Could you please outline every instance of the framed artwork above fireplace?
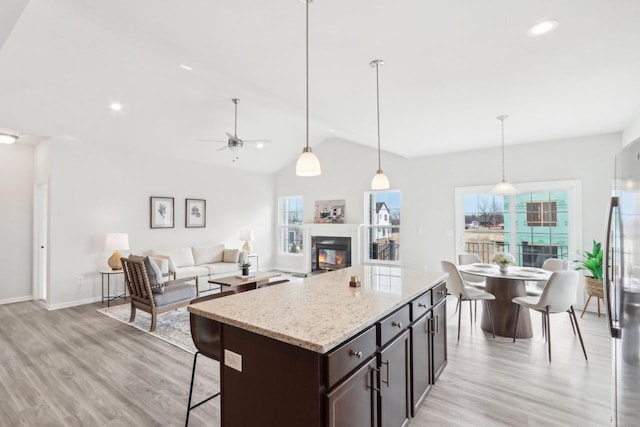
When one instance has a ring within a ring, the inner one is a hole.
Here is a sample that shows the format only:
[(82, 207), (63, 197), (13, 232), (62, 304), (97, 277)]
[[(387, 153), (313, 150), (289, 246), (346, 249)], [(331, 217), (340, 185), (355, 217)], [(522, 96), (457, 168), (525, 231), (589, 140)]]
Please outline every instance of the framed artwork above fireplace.
[(341, 200), (319, 200), (315, 202), (314, 223), (321, 224), (343, 224), (345, 216), (345, 199)]

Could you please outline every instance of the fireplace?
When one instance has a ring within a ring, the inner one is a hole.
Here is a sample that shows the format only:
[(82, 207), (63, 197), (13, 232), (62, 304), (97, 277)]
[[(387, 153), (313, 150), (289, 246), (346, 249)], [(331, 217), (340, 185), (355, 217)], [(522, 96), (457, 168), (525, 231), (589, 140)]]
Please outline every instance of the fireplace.
[(312, 271), (329, 271), (344, 268), (351, 266), (351, 237), (321, 236), (312, 236), (311, 261)]

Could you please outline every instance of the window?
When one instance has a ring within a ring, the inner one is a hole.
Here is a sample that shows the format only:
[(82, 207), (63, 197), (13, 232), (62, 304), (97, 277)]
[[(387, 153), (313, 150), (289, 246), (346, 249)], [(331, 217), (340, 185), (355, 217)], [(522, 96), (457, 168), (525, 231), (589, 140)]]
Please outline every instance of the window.
[(526, 202), (527, 220), (527, 226), (533, 227), (536, 226), (557, 226), (557, 202), (553, 201), (553, 202)]
[(456, 188), (456, 221), (457, 241), (461, 243), (457, 248), (458, 253), (469, 252), (478, 254), (483, 262), (491, 262), (496, 252), (508, 252), (515, 256), (519, 266), (541, 267), (544, 261), (549, 258), (570, 259), (569, 254), (574, 252), (581, 246), (580, 185), (579, 181), (560, 181), (556, 182), (526, 183), (518, 185), (519, 193), (513, 196), (503, 196), (488, 194), (488, 188), (480, 187)]
[(365, 215), (367, 255), (367, 260), (376, 260), (388, 262), (398, 262), (400, 258), (400, 191), (381, 191), (377, 192), (365, 192)]
[(299, 254), (303, 254), (303, 232), (302, 228), (303, 220), (303, 198), (298, 195), (293, 197), (283, 197), (279, 198), (279, 229), (280, 233), (279, 246), (280, 253)]

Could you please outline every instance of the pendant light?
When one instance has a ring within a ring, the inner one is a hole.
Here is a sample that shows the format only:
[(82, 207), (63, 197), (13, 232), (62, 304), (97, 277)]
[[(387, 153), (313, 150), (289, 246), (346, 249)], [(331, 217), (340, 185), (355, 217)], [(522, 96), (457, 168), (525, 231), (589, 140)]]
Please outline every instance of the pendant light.
[(309, 146), (309, 3), (311, 3), (315, 0), (305, 0), (306, 8), (306, 145), (298, 159), (296, 165), (296, 176), (317, 176), (321, 174), (321, 168), (319, 160)]
[(381, 158), (380, 135), (380, 112), (379, 89), (379, 66), (384, 65), (384, 61), (379, 59), (370, 62), (370, 66), (375, 67), (376, 69), (376, 93), (377, 115), (377, 140), (378, 162), (378, 169), (372, 180), (371, 185), (371, 190), (385, 190), (390, 188), (389, 178), (384, 173), (381, 167)]
[(505, 176), (504, 146), (504, 120), (508, 118), (508, 115), (502, 115), (495, 117), (501, 121), (502, 135), (502, 181), (495, 185), (493, 189), (489, 192), (492, 194), (503, 195), (512, 195), (518, 193), (517, 189), (510, 183), (506, 181)]

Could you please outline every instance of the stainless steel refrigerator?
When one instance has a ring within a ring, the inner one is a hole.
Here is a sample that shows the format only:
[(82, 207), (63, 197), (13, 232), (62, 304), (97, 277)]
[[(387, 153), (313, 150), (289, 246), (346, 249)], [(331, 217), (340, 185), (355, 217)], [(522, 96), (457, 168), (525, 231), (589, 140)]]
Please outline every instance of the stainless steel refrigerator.
[(613, 373), (613, 409), (612, 418), (615, 425), (622, 426), (637, 426), (640, 422), (640, 139), (637, 139), (617, 154), (615, 159), (616, 171), (614, 195), (611, 199), (606, 226), (603, 270), (604, 269), (605, 302), (610, 333), (612, 338)]

